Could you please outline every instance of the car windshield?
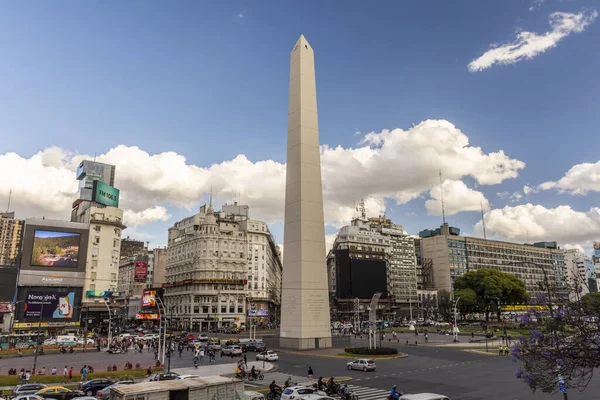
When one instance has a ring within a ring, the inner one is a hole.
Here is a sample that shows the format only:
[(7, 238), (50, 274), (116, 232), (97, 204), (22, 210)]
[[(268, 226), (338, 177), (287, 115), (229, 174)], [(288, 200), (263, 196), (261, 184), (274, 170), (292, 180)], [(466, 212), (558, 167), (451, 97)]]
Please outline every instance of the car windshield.
[(369, 364), (374, 364), (374, 361), (372, 360), (367, 360), (365, 361)]
[(292, 394), (294, 391), (291, 389), (286, 389), (283, 393), (283, 394), (288, 395)]

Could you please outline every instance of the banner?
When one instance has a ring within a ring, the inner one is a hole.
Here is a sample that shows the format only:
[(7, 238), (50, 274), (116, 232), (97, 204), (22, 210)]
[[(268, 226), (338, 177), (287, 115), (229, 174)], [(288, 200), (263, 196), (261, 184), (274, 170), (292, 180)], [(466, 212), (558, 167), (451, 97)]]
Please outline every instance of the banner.
[(257, 310), (248, 310), (248, 316), (251, 317), (265, 317), (269, 316), (269, 310), (264, 309), (261, 309)]
[(139, 262), (135, 262), (135, 282), (142, 282), (140, 283), (146, 282), (147, 276), (147, 264), (146, 262), (138, 261)]
[(119, 202), (119, 190), (98, 180), (93, 181), (92, 201), (105, 205), (118, 208)]
[(51, 292), (29, 291), (25, 300), (24, 309), (24, 318), (39, 318), (40, 316), (45, 319), (69, 319), (73, 318), (73, 308), (75, 293), (73, 292)]
[(157, 320), (159, 319), (159, 315), (157, 314), (136, 314), (136, 320)]

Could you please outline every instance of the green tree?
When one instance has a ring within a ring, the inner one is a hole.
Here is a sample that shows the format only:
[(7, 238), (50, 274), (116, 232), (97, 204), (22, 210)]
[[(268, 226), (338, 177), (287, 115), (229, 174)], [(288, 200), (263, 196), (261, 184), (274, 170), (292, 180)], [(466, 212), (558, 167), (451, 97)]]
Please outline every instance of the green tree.
[(600, 292), (590, 292), (583, 296), (582, 295), (581, 301), (583, 302), (587, 309), (589, 309), (597, 311), (600, 307)]
[(500, 314), (498, 307), (498, 302), (505, 305), (510, 304), (517, 304), (525, 302), (528, 296), (526, 291), (524, 282), (511, 274), (492, 269), (481, 269), (468, 272), (462, 276), (455, 279), (453, 288), (457, 291), (471, 288), (478, 298), (478, 302), (485, 311), (486, 316), (486, 320), (489, 320), (489, 313), (493, 310)]
[(438, 291), (438, 310), (443, 320), (448, 321), (452, 319), (452, 307), (451, 296), (450, 292), (444, 290)]
[(467, 314), (471, 313), (476, 312), (480, 309), (480, 302), (478, 297), (474, 290), (470, 289), (461, 289), (454, 292), (455, 299), (458, 299), (460, 297), (457, 307), (457, 312), (461, 315), (462, 319), (466, 319)]

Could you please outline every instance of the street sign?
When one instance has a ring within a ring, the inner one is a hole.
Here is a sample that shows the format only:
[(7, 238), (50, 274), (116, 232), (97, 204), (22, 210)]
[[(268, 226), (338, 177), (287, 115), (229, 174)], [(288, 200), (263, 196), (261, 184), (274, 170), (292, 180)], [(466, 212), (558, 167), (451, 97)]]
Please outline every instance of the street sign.
[(562, 393), (566, 393), (567, 391), (566, 384), (563, 382), (559, 382), (559, 389)]

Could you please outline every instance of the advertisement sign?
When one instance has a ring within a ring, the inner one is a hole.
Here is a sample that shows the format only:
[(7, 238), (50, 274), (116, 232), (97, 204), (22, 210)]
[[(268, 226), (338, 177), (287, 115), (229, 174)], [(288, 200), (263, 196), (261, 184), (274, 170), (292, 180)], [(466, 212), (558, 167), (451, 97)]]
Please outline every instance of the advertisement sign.
[(28, 291), (24, 306), (24, 318), (37, 318), (41, 317), (47, 319), (69, 319), (73, 318), (73, 306), (75, 299), (75, 292), (58, 292), (36, 291)]
[(151, 289), (147, 289), (143, 291), (142, 300), (142, 307), (156, 307), (156, 290)]
[(62, 272), (49, 274), (47, 270), (30, 270), (25, 274), (20, 274), (18, 282), (19, 286), (51, 286), (74, 287), (80, 287), (84, 286), (85, 280), (85, 272)]
[(13, 324), (13, 329), (24, 329), (29, 330), (33, 328), (51, 328), (72, 327), (76, 327), (80, 326), (80, 321), (68, 322), (64, 322), (42, 322), (41, 323), (35, 322), (29, 322), (25, 323), (17, 322)]
[(119, 201), (119, 190), (96, 179), (93, 184), (92, 201), (108, 206), (113, 207), (118, 207)]
[(121, 292), (109, 291), (86, 291), (86, 296), (89, 297), (98, 297), (102, 298), (113, 297), (119, 297), (121, 296)]
[(75, 232), (64, 232), (45, 230), (34, 230), (33, 246), (31, 256), (31, 266), (76, 268), (78, 265), (79, 254), (80, 234)]
[(14, 308), (14, 305), (11, 303), (0, 303), (0, 313), (8, 313), (13, 312)]
[(265, 317), (269, 316), (269, 310), (267, 309), (260, 309), (256, 310), (248, 310), (248, 316), (251, 317)]
[(159, 319), (159, 315), (157, 314), (136, 314), (136, 320), (157, 320)]
[(146, 282), (147, 274), (147, 263), (142, 261), (137, 261), (139, 262), (135, 262), (135, 276), (134, 281), (137, 282)]
[(593, 243), (593, 247), (594, 251), (592, 259), (593, 259), (594, 264), (600, 264), (600, 241), (599, 243), (598, 241)]

